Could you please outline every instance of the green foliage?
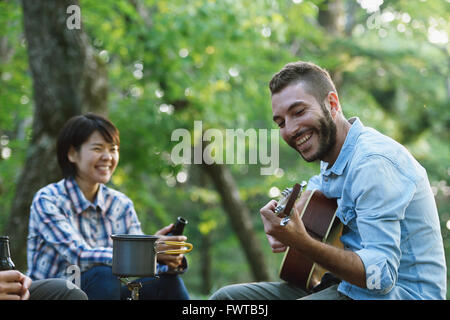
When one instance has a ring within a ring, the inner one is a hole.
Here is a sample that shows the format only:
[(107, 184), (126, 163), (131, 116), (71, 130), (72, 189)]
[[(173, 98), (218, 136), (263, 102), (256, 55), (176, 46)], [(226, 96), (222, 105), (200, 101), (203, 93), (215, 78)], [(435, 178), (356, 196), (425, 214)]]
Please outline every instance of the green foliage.
[[(134, 1), (119, 0), (112, 2), (85, 0), (81, 2), (83, 26), (99, 58), (107, 64), (109, 87), (109, 115), (121, 131), (121, 161), (113, 180), (114, 186), (132, 197), (146, 233), (153, 233), (182, 215), (190, 221), (185, 232), (196, 247), (208, 233), (212, 240), (213, 290), (225, 284), (252, 279), (245, 257), (222, 209), (219, 196), (197, 166), (174, 165), (169, 156), (176, 142), (169, 139), (176, 128), (186, 128), (193, 134), (194, 120), (202, 120), (204, 128), (230, 129), (273, 128), (268, 81), (285, 63), (300, 59), (318, 63), (340, 77), (339, 95), (346, 116), (359, 116), (365, 125), (374, 127), (406, 145), (427, 170), (436, 192), (447, 255), (450, 243), (448, 224), (450, 219), (449, 182), (449, 57), (448, 42), (439, 42), (449, 31), (448, 1), (437, 0), (419, 1), (385, 1), (378, 12), (368, 13), (352, 0), (342, 1), (345, 9), (342, 18), (348, 18), (346, 28), (339, 34), (328, 33), (318, 22), (319, 10), (323, 9), (324, 1), (258, 1), (248, 0), (206, 1), (156, 0)], [(0, 230), (6, 221), (15, 187), (14, 182), (21, 170), (31, 128), (32, 108), (32, 83), (29, 73), (19, 5), (16, 1), (0, 1), (0, 39), (10, 51), (0, 50), (0, 136), (6, 136), (0, 150), (10, 148), (11, 156), (0, 157)], [(266, 242), (258, 212), (270, 198), (268, 190), (275, 186), (281, 190), (318, 172), (318, 164), (306, 164), (284, 143), (280, 141), (280, 170), (273, 176), (260, 176), (259, 165), (230, 165), (242, 198), (253, 214), (252, 219), (262, 243)], [(189, 276), (184, 279), (194, 295), (200, 295), (202, 257), (198, 249), (187, 255), (190, 263)], [(272, 254), (267, 246), (263, 246), (275, 280), (281, 256)], [(187, 182), (180, 178), (179, 173), (187, 176)]]

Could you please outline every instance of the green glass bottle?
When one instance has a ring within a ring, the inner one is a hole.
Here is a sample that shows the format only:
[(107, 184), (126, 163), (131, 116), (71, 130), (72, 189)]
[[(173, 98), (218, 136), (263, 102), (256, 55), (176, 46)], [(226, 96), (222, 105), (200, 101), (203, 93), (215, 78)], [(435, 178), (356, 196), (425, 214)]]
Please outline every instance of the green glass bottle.
[(9, 237), (7, 236), (0, 236), (0, 271), (7, 270), (14, 270), (15, 266), (12, 260), (10, 255), (9, 242)]

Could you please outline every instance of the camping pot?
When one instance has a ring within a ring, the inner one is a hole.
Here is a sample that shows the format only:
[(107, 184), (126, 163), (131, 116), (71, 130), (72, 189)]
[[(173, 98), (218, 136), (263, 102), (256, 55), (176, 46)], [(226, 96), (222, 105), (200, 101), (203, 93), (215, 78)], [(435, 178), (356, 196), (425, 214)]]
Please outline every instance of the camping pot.
[[(167, 241), (157, 240), (161, 238), (153, 235), (139, 235), (115, 234), (110, 236), (113, 240), (113, 250), (112, 273), (120, 277), (154, 277), (156, 274), (157, 258), (157, 254), (181, 254), (189, 252), (193, 249), (193, 245), (185, 242), (171, 241)], [(173, 249), (161, 251), (157, 251), (157, 244), (164, 244), (174, 246), (180, 246), (180, 249)]]

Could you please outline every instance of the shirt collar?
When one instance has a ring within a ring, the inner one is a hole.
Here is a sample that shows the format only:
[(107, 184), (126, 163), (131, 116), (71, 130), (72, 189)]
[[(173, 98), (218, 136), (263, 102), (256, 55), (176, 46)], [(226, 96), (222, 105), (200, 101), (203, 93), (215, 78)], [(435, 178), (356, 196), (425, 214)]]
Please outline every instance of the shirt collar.
[(76, 214), (80, 214), (86, 210), (91, 207), (91, 208), (100, 212), (101, 212), (103, 216), (105, 212), (104, 188), (103, 184), (100, 184), (97, 194), (96, 198), (95, 198), (93, 203), (86, 199), (82, 191), (78, 185), (74, 177), (70, 177), (65, 180), (66, 189), (68, 193), (72, 203)]
[(353, 117), (347, 120), (352, 124), (339, 154), (333, 166), (327, 171), (328, 163), (321, 161), (321, 168), (326, 176), (332, 173), (338, 175), (342, 174), (352, 154), (352, 150), (355, 148), (356, 142), (364, 127), (362, 123), (358, 117)]

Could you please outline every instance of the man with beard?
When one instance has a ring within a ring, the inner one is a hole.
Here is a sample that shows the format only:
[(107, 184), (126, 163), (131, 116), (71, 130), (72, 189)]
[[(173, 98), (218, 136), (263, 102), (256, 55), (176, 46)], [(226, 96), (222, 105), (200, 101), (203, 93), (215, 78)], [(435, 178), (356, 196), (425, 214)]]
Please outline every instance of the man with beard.
[(312, 293), (286, 282), (265, 282), (231, 285), (220, 289), (212, 295), (211, 299), (350, 299), (445, 299), (446, 289), (446, 265), (438, 214), (434, 198), (425, 169), (420, 165), (404, 147), (390, 138), (369, 127), (365, 127), (357, 117), (346, 120), (343, 114), (336, 89), (327, 71), (314, 64), (302, 61), (288, 64), (271, 79), (271, 86), (273, 119), (279, 127), (283, 139), (308, 162), (320, 160), (320, 174), (309, 179), (307, 190), (319, 189), (326, 197), (337, 200), (338, 207), (336, 215), (345, 227), (340, 239), (344, 248), (338, 248), (316, 240), (308, 234), (297, 210), (291, 215), (290, 220), (286, 225), (280, 224), (282, 219), (274, 213), (278, 201), (273, 200), (266, 204), (260, 211), (266, 234), (273, 252), (283, 252), (289, 247), (296, 249), (306, 257), (330, 271), (335, 277), (336, 283), (320, 291)]

